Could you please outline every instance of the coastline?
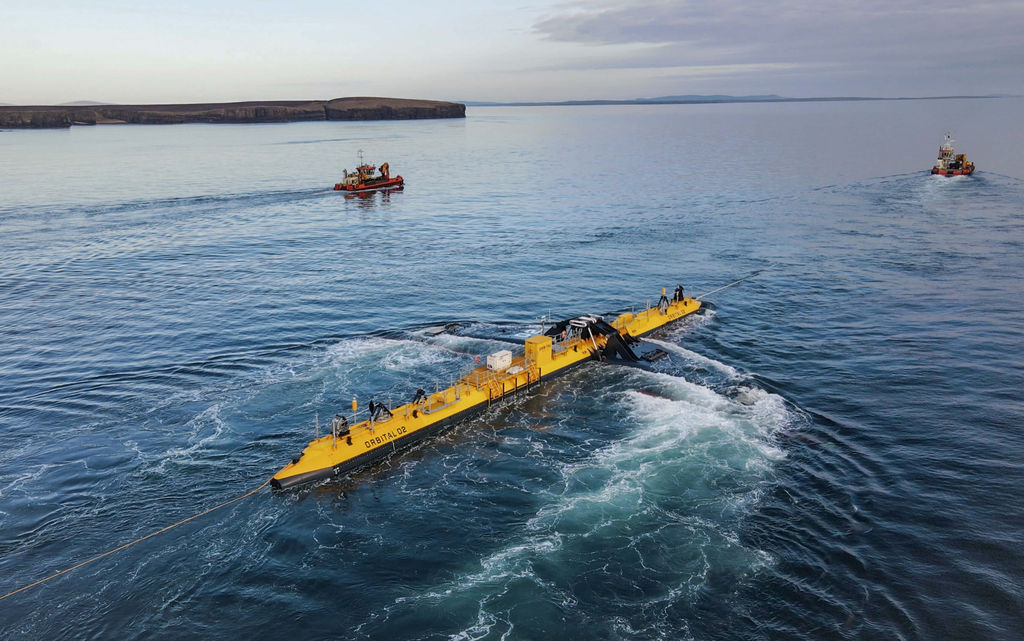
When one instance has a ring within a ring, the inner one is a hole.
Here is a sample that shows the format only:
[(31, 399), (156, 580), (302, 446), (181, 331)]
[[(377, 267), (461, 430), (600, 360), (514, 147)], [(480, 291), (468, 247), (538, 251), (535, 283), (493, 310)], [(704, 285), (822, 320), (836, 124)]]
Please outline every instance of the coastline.
[(373, 97), (346, 97), (329, 100), (291, 101), (258, 101), (222, 103), (135, 105), (33, 106), (0, 106), (0, 128), (14, 129), (67, 128), (76, 125), (217, 123), (256, 123), (312, 121), (395, 120), (445, 118), (464, 118), (466, 106), (460, 103), (429, 100)]

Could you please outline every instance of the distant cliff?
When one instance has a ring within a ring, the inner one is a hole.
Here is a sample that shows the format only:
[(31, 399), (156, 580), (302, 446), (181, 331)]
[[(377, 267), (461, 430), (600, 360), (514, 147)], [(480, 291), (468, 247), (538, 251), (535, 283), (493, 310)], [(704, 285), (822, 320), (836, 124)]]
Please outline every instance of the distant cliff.
[(305, 121), (397, 120), (465, 117), (465, 104), (425, 100), (369, 97), (352, 97), (323, 101), (264, 101), (229, 103), (148, 105), (23, 106), (0, 106), (0, 128), (62, 128), (74, 125), (116, 124), (250, 123)]
[(368, 98), (357, 97), (333, 99), (325, 104), (326, 120), (380, 120), (403, 119), (460, 118), (464, 118), (466, 105), (461, 103), (389, 98)]

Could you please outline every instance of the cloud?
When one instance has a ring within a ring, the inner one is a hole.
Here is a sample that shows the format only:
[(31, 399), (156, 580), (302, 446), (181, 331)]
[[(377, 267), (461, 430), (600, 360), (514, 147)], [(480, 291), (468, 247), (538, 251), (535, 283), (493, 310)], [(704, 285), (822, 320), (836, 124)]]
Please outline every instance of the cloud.
[(776, 2), (733, 0), (659, 2), (651, 0), (625, 1), (591, 0), (567, 4), (535, 22), (533, 31), (547, 41), (587, 45), (592, 51), (590, 61), (596, 68), (726, 66), (781, 65), (883, 75), (942, 71), (951, 68), (970, 74), (974, 70), (989, 77), (998, 77), (1006, 89), (1021, 89), (1021, 71), (1024, 67), (1024, 5), (1018, 1), (965, 3), (960, 0), (858, 1), (783, 0)]

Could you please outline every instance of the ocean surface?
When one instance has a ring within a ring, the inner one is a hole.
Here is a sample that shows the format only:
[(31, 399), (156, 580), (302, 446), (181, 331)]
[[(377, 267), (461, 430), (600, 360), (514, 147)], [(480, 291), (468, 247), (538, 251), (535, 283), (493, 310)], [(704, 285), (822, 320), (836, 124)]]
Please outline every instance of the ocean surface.
[[(259, 639), (531, 640), (542, 639), (1024, 639), (1024, 215), (1024, 99), (779, 104), (470, 108), (466, 120), (238, 125), (112, 126), (0, 133), (0, 594), (7, 593), (258, 487), (312, 440), (315, 423), (359, 400), (406, 402), (417, 388), (447, 383), (474, 360), (538, 332), (541, 315), (618, 314), (680, 284), (695, 295), (750, 277), (709, 297), (707, 310), (651, 335), (670, 356), (647, 370), (594, 362), (369, 469), (299, 490), (255, 495), (0, 601), (0, 639), (238, 640)], [(351, 198), (329, 190), (360, 150), (407, 179), (405, 191)], [(947, 128), (979, 169), (973, 177), (941, 178), (928, 173)], [(456, 332), (432, 336), (426, 327), (458, 322)]]

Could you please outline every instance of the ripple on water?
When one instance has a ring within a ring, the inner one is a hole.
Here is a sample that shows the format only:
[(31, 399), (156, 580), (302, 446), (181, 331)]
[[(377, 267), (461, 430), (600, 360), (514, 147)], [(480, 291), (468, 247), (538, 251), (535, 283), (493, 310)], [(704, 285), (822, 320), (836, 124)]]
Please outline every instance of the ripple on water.
[[(738, 532), (739, 519), (757, 503), (761, 487), (771, 479), (771, 464), (783, 455), (770, 441), (771, 434), (792, 424), (793, 418), (778, 395), (751, 392), (757, 398), (746, 405), (672, 375), (630, 370), (624, 380), (589, 400), (620, 416), (626, 435), (608, 440), (585, 456), (566, 458), (564, 448), (549, 452), (541, 464), (550, 468), (550, 483), (535, 492), (535, 514), (521, 523), (520, 532), (449, 581), (396, 599), (376, 616), (375, 631), (425, 615), (418, 614), (440, 608), (452, 612), (477, 612), (466, 628), (450, 620), (453, 638), (479, 638), (509, 634), (528, 636), (552, 627), (571, 636), (579, 629), (614, 631), (617, 627), (663, 636), (685, 624), (675, 611), (698, 598), (712, 576), (751, 575), (772, 561), (769, 553), (743, 545)], [(551, 610), (541, 623), (533, 609), (524, 613), (521, 603), (538, 603)], [(426, 510), (435, 503), (420, 492), (416, 494)], [(564, 628), (550, 622), (562, 620)]]
[[(654, 336), (668, 356), (645, 373), (592, 363), (367, 470), (293, 493), (265, 492), (0, 603), (0, 638), (276, 638), (294, 635), (297, 620), (308, 638), (628, 638), (633, 639), (1012, 638), (1024, 625), (1019, 583), (1022, 467), (1021, 291), (1024, 183), (1016, 178), (1019, 99), (994, 100), (477, 109), (464, 121), (104, 128), (3, 133), (0, 287), (0, 575), (12, 589), (256, 487), (310, 441), (315, 421), (360, 400), (403, 400), (538, 330), (537, 318), (620, 309), (681, 282), (689, 292), (711, 290), (757, 271), (757, 276), (712, 296), (715, 306)], [(973, 123), (983, 169), (970, 179), (934, 179), (906, 154), (935, 135), (934, 108)], [(366, 142), (410, 179), (405, 192), (351, 200), (331, 192), (340, 140)], [(831, 162), (838, 150), (871, 150), (871, 163)], [(630, 189), (610, 189), (621, 167), (642, 167)], [(424, 328), (452, 324), (452, 332), (433, 337)], [(710, 171), (692, 172), (694, 156)]]

